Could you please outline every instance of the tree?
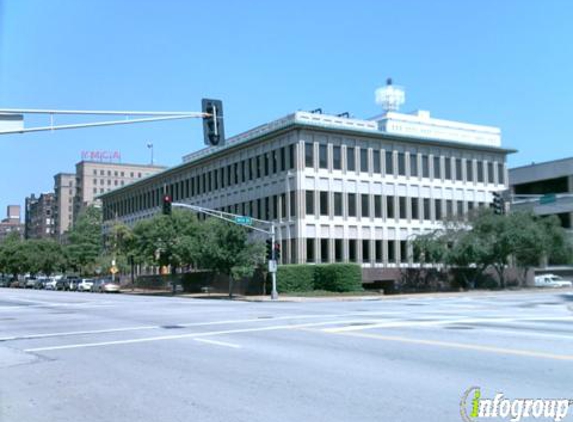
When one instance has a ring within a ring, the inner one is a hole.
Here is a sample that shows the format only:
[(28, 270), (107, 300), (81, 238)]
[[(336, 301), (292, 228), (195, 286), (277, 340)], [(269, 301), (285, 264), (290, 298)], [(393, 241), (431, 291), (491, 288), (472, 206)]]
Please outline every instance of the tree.
[(201, 265), (205, 268), (209, 268), (229, 277), (229, 297), (232, 298), (235, 279), (252, 275), (257, 267), (262, 261), (264, 257), (264, 245), (260, 242), (249, 242), (246, 230), (245, 228), (234, 224), (225, 222), (215, 218), (211, 218), (204, 223), (201, 228), (200, 254), (201, 258)]
[(94, 206), (89, 206), (79, 215), (69, 235), (69, 244), (66, 248), (66, 254), (68, 257), (70, 267), (81, 272), (93, 273), (97, 261), (103, 249), (102, 240), (102, 217), (101, 210)]
[(11, 274), (15, 277), (24, 271), (26, 266), (27, 256), (23, 241), (17, 233), (10, 233), (0, 246), (0, 266), (5, 273)]
[(26, 260), (24, 261), (25, 271), (34, 274), (41, 273), (48, 276), (55, 272), (60, 270), (65, 267), (65, 259), (61, 245), (52, 239), (40, 239), (36, 240), (27, 240), (22, 243), (26, 256)]

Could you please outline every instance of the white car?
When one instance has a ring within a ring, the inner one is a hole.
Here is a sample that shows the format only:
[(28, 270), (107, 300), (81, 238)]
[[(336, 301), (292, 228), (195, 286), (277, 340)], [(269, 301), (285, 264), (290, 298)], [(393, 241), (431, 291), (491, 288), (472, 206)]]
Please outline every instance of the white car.
[(552, 274), (546, 274), (544, 275), (535, 276), (534, 282), (536, 287), (551, 287), (555, 288), (564, 287), (573, 287), (573, 283), (571, 281), (565, 280), (559, 276)]
[(54, 277), (50, 277), (44, 284), (44, 289), (47, 290), (56, 290), (56, 285), (57, 281)]
[(77, 291), (81, 291), (82, 292), (87, 291), (91, 291), (92, 286), (94, 281), (93, 279), (82, 279), (80, 283), (77, 286)]

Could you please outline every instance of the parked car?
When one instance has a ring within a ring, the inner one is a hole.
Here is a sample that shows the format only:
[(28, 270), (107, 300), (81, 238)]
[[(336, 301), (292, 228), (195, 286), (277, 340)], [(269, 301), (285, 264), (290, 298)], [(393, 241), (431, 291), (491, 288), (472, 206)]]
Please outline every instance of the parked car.
[(19, 288), (23, 287), (23, 281), (21, 281), (18, 279), (12, 279), (10, 283), (9, 287), (14, 288)]
[(56, 290), (56, 286), (57, 280), (54, 278), (49, 278), (44, 284), (44, 289), (47, 290)]
[(23, 287), (27, 289), (28, 288), (34, 288), (37, 280), (35, 277), (26, 277)]
[(120, 283), (116, 282), (109, 278), (101, 278), (95, 280), (91, 287), (91, 292), (98, 292), (100, 293), (111, 292), (120, 293)]
[(78, 284), (77, 290), (82, 292), (87, 291), (91, 291), (91, 288), (94, 280), (92, 279), (81, 279), (81, 280)]
[(552, 274), (545, 274), (543, 275), (535, 276), (534, 282), (536, 287), (550, 287), (554, 288), (565, 287), (573, 287), (573, 283), (571, 281), (565, 280), (559, 276)]
[(68, 289), (71, 291), (78, 291), (78, 287), (82, 280), (82, 279), (75, 277), (71, 278), (68, 278)]
[(10, 287), (11, 281), (9, 277), (0, 277), (0, 287)]
[(44, 277), (41, 277), (37, 278), (34, 285), (34, 289), (43, 289), (45, 288), (45, 284), (48, 280), (49, 279)]

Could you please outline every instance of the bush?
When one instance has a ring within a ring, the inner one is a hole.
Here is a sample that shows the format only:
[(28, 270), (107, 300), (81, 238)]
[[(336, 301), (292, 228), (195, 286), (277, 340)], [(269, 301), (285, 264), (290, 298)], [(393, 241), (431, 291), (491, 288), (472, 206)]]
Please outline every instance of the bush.
[(338, 263), (334, 264), (319, 265), (315, 266), (315, 280), (314, 285), (315, 289), (336, 292), (343, 292), (362, 291), (362, 267), (358, 264), (342, 264)]
[(315, 270), (316, 266), (312, 265), (306, 265), (284, 265), (278, 266), (277, 279), (277, 290), (280, 292), (301, 292), (314, 290)]

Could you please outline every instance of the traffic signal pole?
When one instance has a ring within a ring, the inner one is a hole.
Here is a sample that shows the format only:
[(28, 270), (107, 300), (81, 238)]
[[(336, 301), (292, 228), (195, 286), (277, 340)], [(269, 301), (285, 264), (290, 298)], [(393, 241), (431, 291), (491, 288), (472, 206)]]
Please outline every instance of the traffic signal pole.
[[(269, 271), (271, 271), (272, 282), (272, 286), (271, 297), (272, 300), (278, 300), (277, 283), (276, 274), (277, 266), (276, 255), (274, 252), (272, 258), (269, 262)], [(270, 234), (271, 232), (271, 240), (274, 249), (276, 242), (275, 225), (271, 222)], [(275, 271), (270, 270), (272, 269)]]

